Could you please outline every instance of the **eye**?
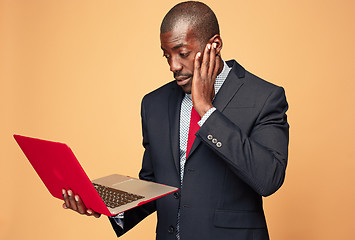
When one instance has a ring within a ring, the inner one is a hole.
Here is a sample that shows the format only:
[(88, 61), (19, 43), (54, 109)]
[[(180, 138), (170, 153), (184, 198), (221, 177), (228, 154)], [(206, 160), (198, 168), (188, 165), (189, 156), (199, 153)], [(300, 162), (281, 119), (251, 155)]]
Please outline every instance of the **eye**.
[(185, 58), (189, 56), (190, 52), (186, 52), (188, 53), (179, 53), (180, 57)]
[(168, 58), (166, 59), (170, 58), (170, 55), (166, 54), (163, 54), (163, 57)]

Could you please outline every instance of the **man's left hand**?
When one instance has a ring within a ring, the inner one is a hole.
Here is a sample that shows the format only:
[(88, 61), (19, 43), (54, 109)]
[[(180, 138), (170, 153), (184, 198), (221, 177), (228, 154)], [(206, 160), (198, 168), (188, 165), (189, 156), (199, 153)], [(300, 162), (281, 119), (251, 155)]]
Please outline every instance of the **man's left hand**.
[(216, 50), (217, 44), (215, 43), (212, 44), (208, 43), (204, 49), (203, 58), (200, 52), (196, 54), (194, 62), (194, 72), (193, 76), (191, 94), (192, 98), (193, 106), (198, 113), (202, 117), (209, 109), (213, 107), (212, 103), (215, 93), (214, 83), (219, 71), (220, 63), (220, 56), (216, 54)]

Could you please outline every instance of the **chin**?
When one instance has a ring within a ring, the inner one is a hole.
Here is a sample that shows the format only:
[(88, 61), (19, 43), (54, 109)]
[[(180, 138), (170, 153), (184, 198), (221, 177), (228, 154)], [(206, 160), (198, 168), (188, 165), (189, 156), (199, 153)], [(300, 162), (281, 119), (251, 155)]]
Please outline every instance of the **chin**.
[(187, 94), (191, 94), (191, 86), (188, 86), (184, 85), (186, 86), (181, 86), (182, 90)]

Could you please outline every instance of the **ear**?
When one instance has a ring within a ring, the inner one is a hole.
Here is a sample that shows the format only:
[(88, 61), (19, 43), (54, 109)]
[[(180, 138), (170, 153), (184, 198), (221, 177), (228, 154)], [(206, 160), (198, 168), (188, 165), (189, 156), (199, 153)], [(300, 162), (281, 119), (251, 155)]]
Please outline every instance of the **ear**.
[(221, 50), (223, 46), (223, 43), (221, 38), (219, 34), (214, 35), (211, 39), (210, 37), (209, 43), (211, 44), (216, 43), (217, 45), (216, 50), (216, 54), (219, 55)]

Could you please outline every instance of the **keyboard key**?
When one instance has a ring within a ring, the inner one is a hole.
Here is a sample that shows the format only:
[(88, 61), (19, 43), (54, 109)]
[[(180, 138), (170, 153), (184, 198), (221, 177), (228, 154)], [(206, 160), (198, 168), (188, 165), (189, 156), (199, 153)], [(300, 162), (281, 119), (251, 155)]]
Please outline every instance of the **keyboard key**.
[(95, 188), (106, 205), (108, 207), (113, 208), (124, 205), (131, 202), (144, 198), (143, 196), (138, 195), (130, 193), (120, 190), (93, 183), (93, 184)]

